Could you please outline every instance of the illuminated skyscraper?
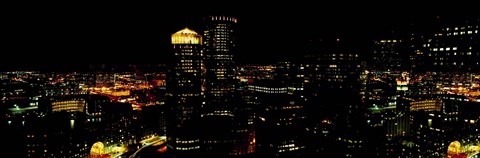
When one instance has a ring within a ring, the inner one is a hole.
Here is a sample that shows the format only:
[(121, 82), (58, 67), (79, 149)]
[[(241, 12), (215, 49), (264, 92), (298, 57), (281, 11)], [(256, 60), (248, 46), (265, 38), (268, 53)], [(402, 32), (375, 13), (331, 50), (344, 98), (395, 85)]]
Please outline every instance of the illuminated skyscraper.
[(175, 55), (175, 59), (169, 72), (167, 84), (168, 98), (168, 105), (170, 110), (167, 114), (168, 116), (167, 133), (168, 143), (172, 146), (177, 156), (188, 155), (197, 153), (200, 149), (200, 136), (199, 132), (200, 126), (199, 122), (200, 116), (200, 112), (203, 102), (203, 81), (202, 77), (203, 59), (203, 52), (201, 46), (203, 37), (192, 30), (186, 28), (177, 32), (172, 35), (172, 47)]
[(206, 100), (206, 104), (203, 110), (202, 117), (205, 125), (204, 138), (205, 151), (221, 155), (227, 155), (225, 154), (235, 155), (234, 150), (235, 136), (235, 109), (239, 103), (233, 101), (235, 89), (235, 68), (233, 57), (236, 47), (236, 33), (237, 19), (233, 17), (223, 16), (210, 16), (205, 18), (206, 26), (204, 33), (205, 58), (206, 76), (206, 91), (205, 96)]

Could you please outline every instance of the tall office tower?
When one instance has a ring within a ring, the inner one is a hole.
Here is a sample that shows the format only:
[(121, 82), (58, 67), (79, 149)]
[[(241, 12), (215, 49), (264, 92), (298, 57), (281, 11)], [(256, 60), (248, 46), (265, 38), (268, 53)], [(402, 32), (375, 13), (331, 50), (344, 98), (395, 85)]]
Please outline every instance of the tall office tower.
[(478, 60), (480, 57), (480, 37), (479, 32), (480, 28), (480, 19), (476, 18), (456, 23), (457, 22), (450, 22), (449, 20), (443, 21), (441, 30), (437, 32), (430, 38), (423, 43), (423, 59), (424, 68), (428, 71), (436, 71), (451, 72), (455, 71), (460, 72), (478, 72), (480, 69), (480, 61)]
[(290, 158), (299, 157), (305, 157), (304, 153), (305, 147), (303, 137), (305, 134), (305, 121), (306, 117), (304, 113), (304, 107), (305, 97), (298, 95), (295, 88), (273, 80), (260, 80), (248, 86), (248, 92), (253, 96), (256, 106), (257, 118), (255, 126), (256, 126), (256, 156), (261, 157), (286, 157)]
[[(306, 56), (308, 64), (307, 66), (308, 84), (305, 89), (308, 95), (307, 112), (307, 117), (309, 120), (312, 137), (315, 137), (321, 140), (311, 142), (312, 147), (311, 151), (313, 155), (331, 154), (343, 157), (353, 157), (365, 151), (360, 148), (365, 147), (365, 140), (360, 132), (362, 131), (363, 125), (366, 121), (363, 121), (363, 111), (360, 105), (362, 97), (361, 98), (362, 81), (361, 83), (362, 68), (360, 60), (358, 55), (354, 49), (350, 49), (350, 45), (338, 38), (336, 39), (322, 39), (312, 43), (313, 45), (311, 55)], [(326, 146), (327, 142), (332, 142), (331, 145)]]
[(179, 157), (183, 156), (188, 157), (192, 154), (196, 154), (200, 149), (200, 125), (199, 121), (200, 117), (200, 111), (203, 105), (203, 97), (204, 93), (203, 80), (203, 52), (201, 46), (203, 37), (192, 30), (186, 28), (175, 33), (171, 37), (173, 50), (175, 55), (175, 59), (171, 65), (168, 76), (167, 83), (167, 106), (169, 106), (169, 112), (167, 112), (167, 135), (168, 143), (173, 147), (175, 154)]
[(204, 33), (205, 59), (206, 75), (205, 79), (206, 83), (205, 104), (202, 115), (205, 130), (203, 140), (206, 152), (221, 155), (235, 155), (234, 151), (235, 133), (235, 109), (238, 103), (233, 102), (236, 82), (235, 75), (235, 64), (233, 58), (236, 48), (237, 19), (233, 17), (223, 16), (210, 16), (205, 18), (206, 26)]
[(406, 59), (402, 59), (405, 57), (408, 57), (407, 46), (404, 41), (403, 41), (399, 39), (391, 39), (387, 40), (375, 40), (374, 42), (373, 59), (373, 64), (372, 69), (374, 70), (385, 71), (396, 71), (404, 69), (406, 65), (405, 64)]

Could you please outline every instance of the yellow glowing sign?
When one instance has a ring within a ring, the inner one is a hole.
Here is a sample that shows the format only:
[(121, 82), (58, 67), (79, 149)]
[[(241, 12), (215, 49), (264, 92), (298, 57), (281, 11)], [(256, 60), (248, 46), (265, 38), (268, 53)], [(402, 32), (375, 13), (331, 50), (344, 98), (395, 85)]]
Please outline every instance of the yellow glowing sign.
[(171, 35), (172, 44), (201, 44), (202, 40), (202, 39), (201, 35), (200, 35), (194, 31), (187, 28), (184, 29), (179, 31)]

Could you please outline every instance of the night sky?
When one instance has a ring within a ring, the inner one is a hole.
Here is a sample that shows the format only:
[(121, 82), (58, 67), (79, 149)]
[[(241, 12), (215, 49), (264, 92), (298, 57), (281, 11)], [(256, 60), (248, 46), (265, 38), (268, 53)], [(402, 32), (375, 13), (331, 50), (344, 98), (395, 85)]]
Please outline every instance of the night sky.
[[(167, 56), (169, 52), (170, 35), (186, 26), (200, 33), (203, 28), (201, 24), (202, 18), (211, 15), (231, 15), (239, 18), (239, 35), (238, 39), (239, 51), (235, 59), (240, 63), (271, 63), (284, 58), (294, 56), (300, 56), (304, 54), (306, 41), (320, 37), (334, 37), (345, 38), (358, 46), (359, 54), (365, 54), (369, 43), (372, 39), (386, 37), (392, 30), (407, 31), (411, 24), (430, 24), (439, 18), (435, 15), (372, 14), (361, 12), (355, 12), (360, 10), (353, 10), (354, 14), (342, 14), (349, 9), (330, 11), (327, 7), (311, 8), (298, 8), (301, 10), (296, 12), (293, 8), (269, 7), (267, 11), (264, 6), (255, 6), (239, 9), (219, 9), (219, 7), (195, 7), (191, 8), (167, 5), (162, 7), (129, 7), (125, 6), (117, 8), (73, 8), (65, 7), (60, 9), (42, 10), (35, 12), (20, 9), (8, 13), (5, 24), (7, 29), (3, 29), (7, 40), (5, 44), (8, 48), (2, 53), (12, 55), (8, 61), (18, 64), (27, 63), (38, 63), (38, 65), (68, 65), (80, 63), (164, 63), (169, 60)], [(175, 11), (167, 10), (178, 7)]]

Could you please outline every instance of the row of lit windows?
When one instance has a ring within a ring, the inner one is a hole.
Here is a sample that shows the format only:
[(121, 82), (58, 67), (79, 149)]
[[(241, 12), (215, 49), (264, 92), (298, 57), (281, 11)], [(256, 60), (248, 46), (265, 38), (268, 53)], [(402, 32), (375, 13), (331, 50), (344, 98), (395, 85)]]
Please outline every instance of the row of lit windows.
[[(449, 65), (449, 63), (445, 63), (445, 64), (442, 62), (436, 63), (438, 62), (434, 62), (434, 65)], [(458, 65), (456, 64), (458, 63), (455, 62), (451, 63), (451, 65)], [(460, 65), (464, 65), (463, 61), (462, 63), (461, 61)]]
[(194, 67), (190, 66), (179, 66), (181, 67), (177, 67), (177, 69), (185, 69), (183, 70), (188, 69), (194, 69)]
[(447, 51), (454, 50), (452, 51), (457, 50), (457, 47), (447, 47), (445, 48), (430, 48), (431, 51), (445, 51), (443, 50)]
[(177, 45), (179, 46), (174, 45), (174, 47), (182, 48), (184, 50), (191, 49), (194, 47), (191, 45)]
[(193, 147), (176, 147), (176, 150), (193, 150), (198, 149), (201, 147), (199, 146), (195, 146)]
[(358, 57), (358, 54), (328, 54), (328, 56), (332, 56), (333, 57), (338, 56), (342, 57), (343, 56), (354, 57)]
[(272, 88), (268, 87), (254, 86), (249, 85), (248, 87), (254, 89), (270, 90), (274, 90), (281, 91), (286, 90), (288, 89), (284, 87), (280, 88)]
[(216, 38), (218, 41), (215, 42), (215, 46), (227, 46), (227, 41), (220, 41), (220, 39), (227, 39), (225, 38)]
[(219, 93), (221, 94), (211, 94), (215, 97), (219, 97), (224, 96), (226, 95), (223, 93)]
[(283, 149), (278, 150), (278, 152), (283, 152), (294, 151), (300, 149), (299, 147), (291, 147), (293, 148)]
[(185, 80), (178, 80), (177, 83), (189, 83), (192, 81), (188, 79), (183, 79)]
[[(218, 38), (219, 37), (224, 38), (228, 38), (229, 37), (228, 34), (224, 33), (226, 34), (217, 34), (213, 37), (217, 37)], [(223, 33), (225, 32), (220, 32)]]
[(340, 141), (342, 141), (350, 143), (356, 143), (354, 144), (359, 143), (363, 143), (363, 141), (361, 140), (356, 141), (358, 140), (351, 140), (343, 138), (343, 140), (340, 136), (338, 139)]
[(229, 31), (224, 28), (226, 27), (218, 26), (216, 27), (219, 29), (213, 29), (213, 32), (227, 32)]
[(382, 43), (386, 43), (389, 42), (387, 43), (394, 42), (392, 43), (401, 42), (401, 40), (400, 40), (383, 40), (379, 41)]
[[(218, 113), (220, 112), (217, 112), (213, 113), (208, 113), (204, 115), (207, 116), (229, 116), (233, 117), (234, 115), (230, 113), (224, 113), (226, 112)], [(203, 114), (202, 117), (204, 116)]]
[[(222, 31), (223, 32), (214, 32), (215, 35), (227, 35), (230, 33), (226, 32)], [(208, 33), (208, 32), (209, 31), (205, 32)]]
[(52, 111), (62, 111), (66, 110), (67, 111), (83, 111), (83, 108), (85, 104), (85, 101), (83, 100), (71, 100), (69, 101), (65, 101), (53, 102), (52, 105)]
[(172, 44), (200, 44), (202, 40), (201, 36), (197, 35), (186, 35), (182, 34), (184, 35), (173, 35), (171, 39)]
[(211, 20), (223, 20), (230, 21), (236, 23), (237, 23), (237, 19), (232, 17), (220, 16), (211, 16), (211, 18), (210, 16)]
[(215, 60), (220, 61), (220, 60), (227, 61), (231, 61), (234, 59), (230, 57), (215, 57)]
[(432, 105), (428, 106), (424, 105), (425, 106), (418, 106), (409, 108), (411, 109), (411, 111), (426, 110), (440, 110), (441, 107), (437, 105)]
[(463, 30), (467, 28), (479, 28), (478, 24), (477, 26), (468, 26), (464, 27), (466, 26), (460, 27), (456, 27), (452, 28), (454, 27), (450, 28), (445, 28), (446, 31), (455, 30), (460, 30), (458, 29)]
[(234, 55), (228, 54), (213, 54), (213, 56), (218, 57), (231, 57)]
[(219, 47), (217, 46), (215, 50), (216, 51), (218, 52), (223, 51), (227, 52), (230, 50), (228, 49), (222, 49), (227, 47)]
[(281, 108), (283, 109), (281, 110), (290, 109), (300, 109), (304, 107), (302, 106), (286, 106)]
[(220, 41), (226, 41), (229, 39), (225, 37), (215, 37), (217, 38), (213, 38), (217, 41), (216, 44), (224, 44), (225, 46), (225, 43)]
[(180, 94), (179, 96), (187, 97), (188, 96), (197, 96), (201, 95), (197, 93), (198, 94), (193, 94), (190, 93), (186, 94)]
[(196, 140), (192, 140), (184, 141), (176, 140), (176, 143), (181, 144), (185, 144), (198, 143), (199, 141), (197, 138)]
[(327, 79), (328, 82), (344, 82), (344, 80), (342, 79)]
[(192, 73), (197, 72), (197, 70), (184, 70), (184, 72)]
[(301, 91), (305, 89), (301, 87), (300, 87), (288, 87), (288, 90), (291, 91)]
[[(194, 54), (192, 53), (175, 53), (175, 55), (190, 55), (190, 56)], [(193, 52), (191, 50), (189, 51), (185, 51), (188, 52)]]
[[(472, 55), (472, 52), (465, 52), (467, 53), (463, 52), (458, 53), (461, 55)], [(452, 53), (452, 54), (448, 52), (447, 51), (446, 55), (457, 55), (457, 52)]]
[[(446, 36), (455, 35), (459, 35), (472, 34), (475, 33), (473, 32), (478, 33), (478, 30), (474, 30), (476, 31), (465, 31), (457, 32), (449, 33), (451, 32), (447, 33), (446, 32)], [(437, 33), (439, 34), (435, 34), (435, 36), (443, 36), (443, 34), (441, 33)]]
[(287, 91), (285, 90), (281, 91), (277, 90), (269, 90), (255, 89), (256, 92), (271, 93), (276, 94), (283, 93), (287, 93)]

